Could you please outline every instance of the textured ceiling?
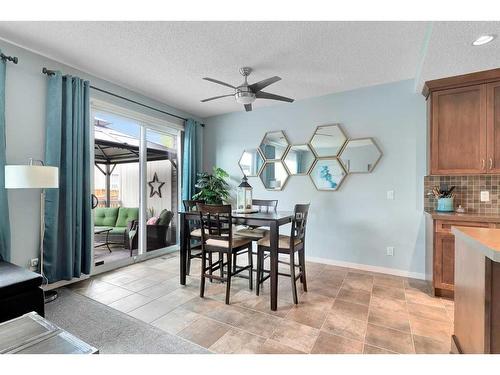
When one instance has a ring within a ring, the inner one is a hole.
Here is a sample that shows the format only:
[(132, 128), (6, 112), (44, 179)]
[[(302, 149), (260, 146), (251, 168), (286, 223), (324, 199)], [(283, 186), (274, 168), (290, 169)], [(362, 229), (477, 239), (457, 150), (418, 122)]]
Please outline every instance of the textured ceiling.
[[(500, 44), (498, 39), (486, 46), (473, 48), (470, 43), (479, 35), (486, 32), (500, 34), (500, 22), (433, 22), (431, 36), (426, 40), (431, 23), (425, 22), (0, 22), (0, 37), (81, 70), (131, 89), (200, 117), (244, 110), (231, 97), (200, 104), (201, 99), (230, 93), (231, 89), (202, 80), (206, 76), (237, 85), (243, 81), (237, 70), (244, 65), (255, 69), (249, 79), (250, 83), (276, 75), (282, 76), (283, 80), (266, 88), (268, 92), (299, 99), (416, 77), (418, 91), (425, 80), (460, 73), (496, 67), (500, 59)], [(256, 100), (254, 108), (269, 105), (291, 105), (269, 100)]]
[[(416, 87), (419, 92), (425, 81), (455, 75), (496, 68), (500, 68), (500, 22), (437, 22), (432, 24), (432, 31), (425, 56), (417, 83)], [(478, 37), (485, 34), (494, 34), (498, 36), (494, 41), (486, 45), (480, 46), (472, 46), (472, 42)]]
[[(243, 110), (231, 97), (201, 104), (200, 99), (230, 93), (231, 89), (201, 80), (206, 75), (235, 85), (243, 80), (238, 71), (241, 66), (250, 66), (255, 70), (249, 79), (250, 83), (276, 75), (283, 79), (265, 91), (299, 99), (414, 77), (425, 36), (426, 24), (417, 22), (0, 22), (0, 38), (13, 42), (66, 64), (134, 90), (200, 117)], [(256, 100), (254, 108), (266, 105), (290, 105), (270, 100)]]

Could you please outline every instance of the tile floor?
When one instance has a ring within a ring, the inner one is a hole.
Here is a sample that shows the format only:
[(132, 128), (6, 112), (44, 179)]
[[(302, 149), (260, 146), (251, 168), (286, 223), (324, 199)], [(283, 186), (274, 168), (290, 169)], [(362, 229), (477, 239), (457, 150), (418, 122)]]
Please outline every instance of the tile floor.
[(315, 263), (307, 263), (309, 293), (300, 293), (298, 306), (292, 304), (289, 278), (280, 277), (278, 311), (272, 312), (269, 307), (268, 281), (259, 297), (248, 289), (248, 280), (238, 278), (233, 282), (230, 305), (224, 305), (225, 284), (208, 282), (204, 300), (199, 297), (199, 262), (195, 261), (186, 286), (180, 286), (178, 279), (179, 258), (177, 252), (165, 256), (112, 271), (72, 285), (73, 290), (168, 332), (198, 344), (216, 353), (361, 353), (370, 354), (393, 353), (449, 353), (453, 318), (453, 301), (432, 297), (426, 283), (417, 280)]

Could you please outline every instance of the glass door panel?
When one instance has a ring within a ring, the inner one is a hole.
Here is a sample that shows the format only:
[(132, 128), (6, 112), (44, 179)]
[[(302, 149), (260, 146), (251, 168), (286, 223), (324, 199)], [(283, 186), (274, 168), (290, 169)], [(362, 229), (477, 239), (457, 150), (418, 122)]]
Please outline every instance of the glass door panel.
[(93, 200), (94, 212), (94, 264), (98, 266), (125, 259), (138, 254), (139, 244), (139, 232), (141, 227), (139, 223), (140, 181), (140, 167), (139, 154), (141, 125), (127, 118), (103, 111), (93, 111), (94, 139), (94, 195)]
[(146, 130), (146, 197), (146, 248), (148, 252), (165, 248), (177, 244), (177, 228), (178, 184), (177, 145), (177, 135), (150, 129)]

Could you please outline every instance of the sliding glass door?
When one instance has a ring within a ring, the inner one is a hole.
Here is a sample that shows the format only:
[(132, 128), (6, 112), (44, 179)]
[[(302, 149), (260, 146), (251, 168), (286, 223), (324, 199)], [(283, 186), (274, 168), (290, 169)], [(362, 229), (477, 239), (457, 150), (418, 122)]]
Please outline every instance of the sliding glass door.
[(178, 243), (177, 227), (178, 187), (178, 145), (179, 129), (158, 125), (144, 116), (136, 115), (129, 111), (124, 112), (117, 108), (101, 106), (92, 106), (92, 113), (94, 136), (94, 178), (93, 182), (94, 232), (94, 267), (107, 270), (130, 263), (138, 259), (165, 252)]

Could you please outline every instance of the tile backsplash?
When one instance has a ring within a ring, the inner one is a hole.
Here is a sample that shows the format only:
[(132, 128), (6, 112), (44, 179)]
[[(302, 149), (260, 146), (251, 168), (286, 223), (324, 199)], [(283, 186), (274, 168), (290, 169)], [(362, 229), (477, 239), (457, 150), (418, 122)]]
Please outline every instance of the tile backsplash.
[[(438, 187), (442, 184), (448, 185), (448, 187), (455, 186), (455, 195), (454, 204), (456, 209), (460, 204), (465, 209), (467, 213), (486, 214), (500, 214), (499, 186), (500, 182), (500, 175), (477, 175), (473, 176), (424, 176), (424, 207), (427, 212), (435, 209), (437, 202), (433, 195), (429, 194), (434, 187)], [(480, 202), (480, 191), (489, 191), (490, 197), (490, 202)]]

